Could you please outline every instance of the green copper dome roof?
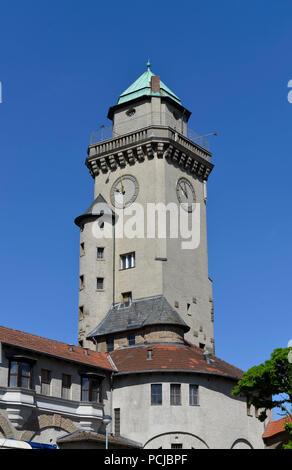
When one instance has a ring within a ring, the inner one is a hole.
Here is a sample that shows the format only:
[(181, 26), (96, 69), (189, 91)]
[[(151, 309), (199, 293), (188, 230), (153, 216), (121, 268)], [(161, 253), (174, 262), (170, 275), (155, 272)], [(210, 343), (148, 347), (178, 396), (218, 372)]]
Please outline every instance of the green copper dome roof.
[(132, 100), (145, 95), (148, 96), (166, 96), (172, 99), (179, 104), (181, 104), (181, 100), (160, 80), (160, 92), (151, 92), (151, 77), (156, 75), (150, 70), (150, 64), (148, 61), (147, 66), (147, 70), (129, 87), (121, 94), (118, 100), (118, 105)]

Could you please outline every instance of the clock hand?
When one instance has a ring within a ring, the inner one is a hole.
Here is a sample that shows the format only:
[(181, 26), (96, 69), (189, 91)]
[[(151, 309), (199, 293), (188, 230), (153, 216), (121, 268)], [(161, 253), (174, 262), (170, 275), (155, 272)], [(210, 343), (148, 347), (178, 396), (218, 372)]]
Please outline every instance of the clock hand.
[(123, 179), (121, 176), (121, 182), (122, 194), (126, 193), (125, 192), (125, 189), (123, 183)]
[(187, 194), (183, 187), (182, 187), (180, 183), (180, 187), (184, 194), (187, 199)]

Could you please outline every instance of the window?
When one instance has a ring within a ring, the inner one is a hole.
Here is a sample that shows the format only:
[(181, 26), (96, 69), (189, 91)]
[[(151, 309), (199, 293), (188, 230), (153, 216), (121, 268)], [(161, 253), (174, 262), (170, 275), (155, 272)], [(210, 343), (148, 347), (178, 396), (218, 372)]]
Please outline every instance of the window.
[(198, 386), (193, 384), (190, 384), (189, 387), (189, 405), (191, 406), (198, 405)]
[(128, 345), (135, 345), (135, 334), (132, 334), (128, 336)]
[(132, 292), (125, 292), (127, 293), (122, 293), (122, 296), (123, 302), (122, 302), (124, 307), (127, 307), (131, 305), (132, 301)]
[(81, 379), (81, 401), (85, 401), (96, 402), (100, 403), (101, 401), (101, 384), (99, 379), (90, 377), (84, 376)]
[(84, 242), (81, 242), (80, 245), (80, 256), (83, 256), (85, 253), (85, 246)]
[(111, 337), (106, 340), (107, 348), (107, 352), (110, 352), (114, 350), (114, 338)]
[(131, 252), (131, 253), (121, 255), (120, 257), (121, 263), (121, 269), (123, 270), (136, 267), (135, 266), (135, 252)]
[(9, 387), (21, 387), (27, 389), (31, 389), (31, 371), (32, 367), (30, 363), (23, 362), (21, 361), (17, 361), (11, 360), (9, 366)]
[(151, 384), (151, 405), (162, 405), (162, 384)]
[(41, 394), (49, 396), (50, 394), (51, 375), (51, 371), (46, 369), (41, 369)]
[(116, 408), (115, 410), (114, 408), (114, 431), (116, 436), (119, 436), (120, 434), (120, 408)]
[(70, 399), (71, 383), (71, 376), (67, 374), (62, 374), (62, 393), (61, 395), (63, 399)]
[(173, 405), (181, 405), (181, 385), (179, 384), (170, 384), (170, 404)]
[(172, 443), (171, 445), (171, 449), (182, 449), (183, 447), (182, 443)]
[(80, 290), (84, 288), (84, 275), (80, 275), (79, 278), (79, 288)]
[(98, 247), (97, 250), (97, 259), (99, 260), (103, 260), (104, 258), (104, 248), (102, 247)]
[(79, 306), (79, 318), (82, 319), (83, 317), (84, 311), (84, 307), (83, 306)]
[(102, 278), (97, 278), (97, 290), (103, 290), (104, 286), (104, 279)]
[(130, 108), (126, 113), (127, 116), (130, 117), (134, 116), (136, 112), (134, 108)]

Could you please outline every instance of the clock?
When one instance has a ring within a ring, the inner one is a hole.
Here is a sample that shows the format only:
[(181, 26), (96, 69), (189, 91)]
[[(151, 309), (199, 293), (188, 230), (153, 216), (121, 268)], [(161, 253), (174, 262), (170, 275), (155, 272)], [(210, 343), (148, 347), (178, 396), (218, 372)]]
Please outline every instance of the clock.
[(139, 188), (138, 181), (134, 176), (130, 175), (121, 176), (113, 183), (110, 194), (111, 200), (112, 205), (118, 208), (123, 208), (127, 207), (133, 203), (136, 199), (138, 194)]
[(195, 204), (196, 198), (194, 189), (190, 181), (183, 177), (179, 179), (177, 183), (176, 190), (178, 200), (182, 206), (182, 208), (188, 212), (193, 212), (194, 208), (193, 204)]

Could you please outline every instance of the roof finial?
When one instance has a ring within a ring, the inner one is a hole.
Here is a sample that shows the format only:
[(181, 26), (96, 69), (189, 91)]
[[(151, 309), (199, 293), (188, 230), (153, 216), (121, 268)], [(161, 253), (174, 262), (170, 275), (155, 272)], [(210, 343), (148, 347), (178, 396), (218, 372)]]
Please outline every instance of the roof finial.
[(149, 70), (151, 65), (151, 64), (149, 59), (148, 58), (147, 67)]

